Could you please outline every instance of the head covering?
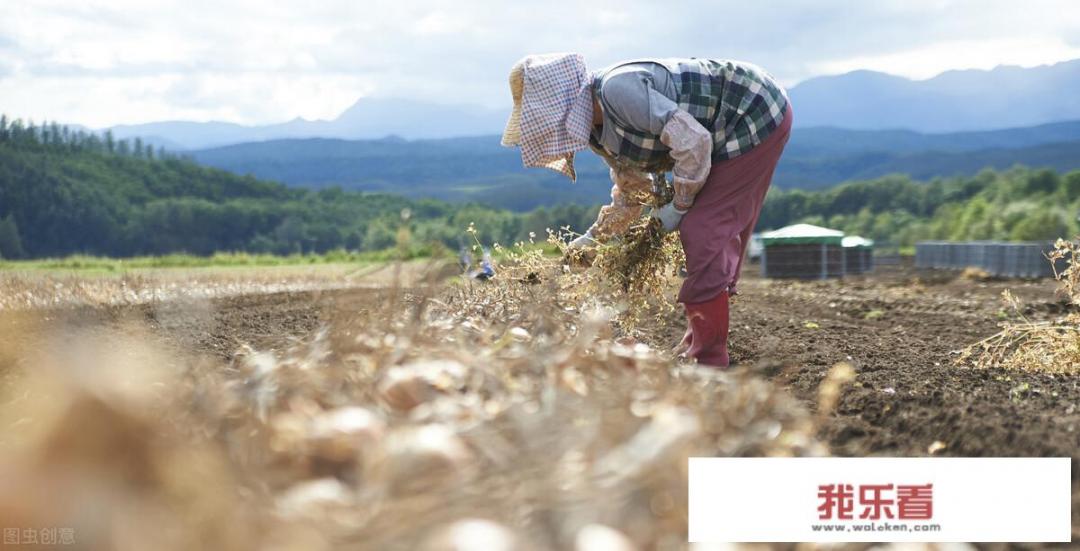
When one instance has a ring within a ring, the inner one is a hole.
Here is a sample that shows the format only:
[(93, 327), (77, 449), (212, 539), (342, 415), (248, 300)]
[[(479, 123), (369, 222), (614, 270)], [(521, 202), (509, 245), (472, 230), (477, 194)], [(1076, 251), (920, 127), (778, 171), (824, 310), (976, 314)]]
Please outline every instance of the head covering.
[(588, 148), (593, 115), (592, 110), (593, 104), (589, 74), (581, 54), (546, 54), (527, 56), (514, 65), (510, 73), (510, 85), (514, 106), (502, 138), (502, 146), (520, 146), (523, 166), (549, 168), (565, 175), (575, 182), (574, 153)]

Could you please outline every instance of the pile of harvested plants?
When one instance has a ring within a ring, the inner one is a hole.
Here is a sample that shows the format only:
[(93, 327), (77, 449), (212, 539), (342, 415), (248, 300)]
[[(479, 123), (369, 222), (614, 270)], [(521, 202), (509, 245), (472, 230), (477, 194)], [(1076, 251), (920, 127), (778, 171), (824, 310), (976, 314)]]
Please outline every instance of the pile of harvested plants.
[[(996, 367), (1041, 371), (1055, 373), (1080, 373), (1080, 314), (1076, 310), (1080, 305), (1080, 265), (1076, 264), (1077, 254), (1080, 249), (1078, 243), (1059, 239), (1047, 259), (1054, 265), (1055, 278), (1059, 281), (1060, 292), (1068, 298), (1071, 308), (1064, 316), (1048, 321), (1033, 321), (1025, 317), (1016, 298), (1006, 290), (1003, 294), (1003, 300), (1019, 319), (1002, 323), (999, 332), (962, 350), (957, 359), (957, 363), (983, 368)], [(1059, 271), (1057, 267), (1063, 264), (1065, 268)]]
[[(677, 233), (665, 233), (659, 220), (648, 216), (648, 212), (634, 223), (624, 235), (612, 237), (592, 251), (568, 251), (564, 243), (572, 236), (565, 230), (560, 234), (552, 234), (548, 240), (563, 251), (564, 262), (570, 265), (587, 265), (587, 269), (581, 270), (563, 279), (573, 281), (567, 289), (583, 300), (592, 300), (615, 307), (619, 312), (618, 323), (624, 330), (631, 330), (646, 318), (661, 320), (674, 308), (675, 300), (671, 295), (681, 269), (685, 268), (685, 258)], [(665, 179), (658, 177), (656, 190), (646, 204), (661, 204), (672, 199), (673, 189)]]

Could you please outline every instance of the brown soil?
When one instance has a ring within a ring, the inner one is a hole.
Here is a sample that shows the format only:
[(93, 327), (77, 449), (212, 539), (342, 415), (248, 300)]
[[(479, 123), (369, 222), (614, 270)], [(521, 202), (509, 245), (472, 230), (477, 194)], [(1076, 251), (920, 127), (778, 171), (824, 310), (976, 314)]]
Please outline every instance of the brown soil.
[[(757, 370), (814, 407), (819, 385), (832, 365), (846, 360), (855, 367), (857, 376), (818, 433), (836, 456), (1072, 456), (1074, 540), (1080, 533), (1080, 376), (997, 369), (981, 369), (954, 364), (957, 350), (997, 332), (1000, 322), (1017, 316), (1006, 310), (1000, 294), (1008, 288), (1022, 303), (1022, 315), (1032, 320), (1053, 319), (1072, 307), (1057, 294), (1054, 281), (973, 281), (952, 273), (919, 273), (910, 268), (890, 267), (864, 277), (812, 282), (762, 279), (746, 272), (732, 307), (731, 349), (735, 368)], [(670, 344), (678, 341), (685, 327), (673, 322), (665, 338)]]
[(812, 405), (819, 385), (829, 367), (844, 360), (856, 367), (857, 377), (820, 433), (836, 455), (928, 455), (933, 444), (937, 455), (974, 456), (1075, 456), (1080, 448), (1080, 377), (1021, 371), (988, 370), (955, 365), (955, 351), (996, 332), (1003, 311), (999, 293), (1009, 288), (1026, 302), (1029, 317), (1046, 318), (1063, 308), (1051, 282), (972, 282), (961, 279), (927, 284), (913, 274), (896, 273), (839, 282), (777, 283), (751, 279), (742, 284), (742, 295), (734, 308), (732, 344), (735, 360), (752, 369), (761, 369)]
[[(974, 281), (949, 274), (919, 274), (908, 268), (882, 268), (875, 275), (823, 282), (766, 280), (746, 273), (733, 306), (731, 345), (735, 369), (755, 370), (786, 388), (814, 408), (819, 386), (830, 366), (848, 360), (858, 375), (818, 434), (835, 455), (958, 456), (1071, 456), (1074, 461), (1074, 532), (1080, 524), (1080, 486), (1075, 465), (1080, 454), (1080, 377), (1018, 371), (986, 370), (954, 365), (955, 351), (992, 333), (1006, 316), (999, 293), (1008, 288), (1026, 305), (1024, 314), (1034, 319), (1050, 319), (1070, 308), (1055, 295), (1053, 281)], [(385, 300), (386, 290), (355, 289), (331, 291), (253, 295), (214, 300), (195, 306), (154, 305), (81, 312), (80, 321), (143, 320), (176, 346), (228, 359), (242, 342), (260, 348), (280, 348), (334, 318), (368, 308)], [(656, 337), (655, 345), (669, 347), (678, 342), (685, 326), (676, 316)]]

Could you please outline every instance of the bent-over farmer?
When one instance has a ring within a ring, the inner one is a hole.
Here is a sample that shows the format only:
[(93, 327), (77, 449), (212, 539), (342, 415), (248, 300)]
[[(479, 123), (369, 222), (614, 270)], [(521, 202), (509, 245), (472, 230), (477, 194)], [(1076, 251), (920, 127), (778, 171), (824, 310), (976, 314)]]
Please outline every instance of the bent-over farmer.
[(773, 174), (791, 131), (792, 111), (785, 91), (768, 73), (749, 63), (715, 59), (650, 59), (625, 62), (591, 73), (579, 54), (529, 55), (513, 66), (509, 77), (514, 106), (501, 142), (506, 146), (520, 146), (524, 166), (551, 168), (576, 181), (574, 153), (590, 148), (607, 162), (613, 183), (611, 203), (601, 209), (598, 219), (585, 234), (570, 243), (573, 249), (585, 249), (626, 232), (652, 194), (654, 175), (673, 172), (674, 201), (652, 210), (667, 232), (678, 230), (687, 261), (687, 276), (677, 298), (685, 306), (689, 326), (680, 346), (701, 364), (728, 366), (729, 296), (735, 294), (741, 263)]

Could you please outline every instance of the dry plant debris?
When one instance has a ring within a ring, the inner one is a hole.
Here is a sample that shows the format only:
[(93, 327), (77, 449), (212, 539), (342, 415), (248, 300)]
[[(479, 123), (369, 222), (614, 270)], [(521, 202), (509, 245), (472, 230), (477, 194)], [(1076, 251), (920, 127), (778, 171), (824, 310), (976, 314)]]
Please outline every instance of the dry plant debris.
[[(647, 212), (629, 228), (625, 235), (614, 237), (590, 251), (569, 251), (565, 243), (576, 236), (565, 227), (559, 232), (549, 232), (549, 242), (561, 250), (565, 264), (560, 263), (563, 274), (559, 277), (568, 284), (563, 288), (578, 300), (592, 299), (608, 305), (614, 305), (618, 311), (618, 323), (624, 329), (629, 330), (646, 321), (659, 322), (674, 309), (675, 300), (670, 292), (685, 264), (685, 257), (677, 232), (664, 233), (660, 220), (648, 216)], [(674, 187), (660, 174), (657, 179), (652, 192), (636, 199), (647, 207), (665, 204), (674, 197)], [(530, 273), (550, 272), (553, 261), (537, 257), (530, 264)], [(587, 270), (570, 271), (570, 265), (587, 265)]]
[(674, 310), (676, 303), (673, 290), (678, 279), (679, 271), (685, 264), (685, 257), (677, 234), (662, 232), (660, 222), (652, 218), (644, 217), (630, 228), (622, 238), (611, 240), (586, 253), (565, 249), (566, 233), (551, 233), (548, 240), (564, 252), (562, 261), (536, 255), (521, 263), (529, 275), (539, 275), (541, 279), (554, 280), (559, 284), (562, 295), (568, 300), (614, 309), (617, 324), (623, 330), (629, 332), (645, 322), (660, 323)]
[[(686, 458), (691, 455), (748, 456), (823, 455), (812, 418), (792, 398), (752, 374), (719, 372), (676, 363), (645, 345), (618, 337), (612, 311), (583, 302), (567, 291), (581, 274), (563, 274), (531, 285), (509, 276), (484, 284), (465, 282), (442, 290), (399, 292), (369, 312), (336, 312), (331, 323), (283, 352), (242, 347), (230, 363), (179, 353), (134, 326), (57, 335), (44, 346), (20, 349), (0, 358), (0, 370), (26, 374), (2, 389), (0, 422), (5, 428), (0, 447), (0, 516), (16, 526), (73, 526), (79, 543), (88, 547), (176, 549), (683, 549), (686, 544)], [(42, 338), (28, 321), (0, 326), (8, 343)]]
[[(1010, 369), (1032, 370), (1053, 373), (1080, 373), (1080, 314), (1074, 308), (1080, 306), (1080, 266), (1075, 263), (1080, 246), (1075, 242), (1059, 239), (1047, 259), (1055, 265), (1055, 278), (1059, 282), (1060, 292), (1065, 295), (1074, 309), (1057, 319), (1046, 321), (1031, 321), (1022, 314), (1019, 301), (1007, 290), (1002, 293), (1003, 302), (1019, 317), (1019, 321), (1007, 321), (1000, 324), (1001, 331), (960, 351), (956, 361), (960, 365), (970, 365), (981, 368), (999, 367)], [(1067, 267), (1058, 272), (1057, 267), (1063, 261)]]
[[(360, 286), (377, 287), (386, 285), (395, 278), (390, 269), (363, 266), (349, 271), (339, 266), (314, 265), (264, 268), (231, 268), (219, 270), (187, 269), (164, 269), (157, 273), (136, 271), (112, 275), (53, 272), (0, 272), (0, 312), (49, 308), (119, 306), (177, 301), (204, 300), (243, 295), (353, 288)], [(404, 277), (411, 281), (421, 262), (404, 265)]]
[(976, 267), (970, 266), (963, 269), (959, 276), (962, 279), (978, 282), (988, 281), (992, 279), (992, 277), (986, 270)]

